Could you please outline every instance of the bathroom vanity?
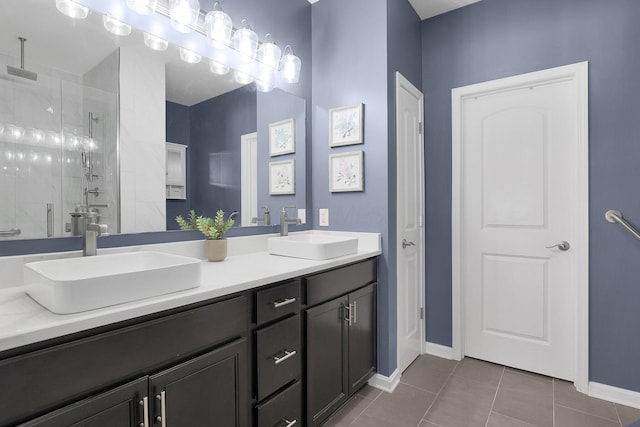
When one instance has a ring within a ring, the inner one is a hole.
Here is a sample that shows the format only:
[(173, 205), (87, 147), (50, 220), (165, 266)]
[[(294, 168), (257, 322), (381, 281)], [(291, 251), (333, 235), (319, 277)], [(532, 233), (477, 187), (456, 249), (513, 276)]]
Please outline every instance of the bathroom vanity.
[[(355, 254), (325, 261), (317, 261), (280, 257), (261, 252), (233, 256), (223, 263), (202, 263), (202, 285), (196, 289), (73, 315), (62, 316), (39, 312), (41, 319), (26, 328), (20, 339), (3, 334), (0, 338), (0, 379), (0, 426), (20, 425), (29, 426), (179, 426), (202, 425), (229, 426), (319, 426), (375, 373), (377, 360), (377, 248), (360, 250)], [(58, 321), (57, 328), (51, 327), (49, 319)], [(4, 309), (13, 303), (0, 302)], [(15, 346), (21, 340), (27, 344)]]

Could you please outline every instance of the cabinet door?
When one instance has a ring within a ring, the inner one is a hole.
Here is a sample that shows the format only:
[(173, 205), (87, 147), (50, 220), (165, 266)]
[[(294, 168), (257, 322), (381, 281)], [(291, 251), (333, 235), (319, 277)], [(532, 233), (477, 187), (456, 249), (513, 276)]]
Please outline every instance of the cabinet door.
[(376, 370), (377, 360), (377, 308), (376, 285), (372, 284), (350, 294), (349, 295), (350, 312), (351, 320), (348, 330), (349, 390), (350, 395), (363, 386)]
[(246, 360), (247, 348), (246, 339), (243, 338), (225, 346), (150, 377), (150, 389), (153, 395), (152, 416), (157, 425), (169, 427), (199, 426), (236, 427), (246, 427), (249, 407), (247, 393), (247, 372), (248, 368)]
[(346, 360), (347, 339), (345, 317), (348, 300), (344, 296), (328, 302), (313, 308), (306, 310), (306, 326), (307, 334), (306, 338), (307, 364), (307, 426), (315, 426), (320, 424), (346, 400), (348, 394)]
[(145, 377), (125, 385), (60, 409), (19, 426), (23, 427), (131, 427), (144, 425), (148, 381)]

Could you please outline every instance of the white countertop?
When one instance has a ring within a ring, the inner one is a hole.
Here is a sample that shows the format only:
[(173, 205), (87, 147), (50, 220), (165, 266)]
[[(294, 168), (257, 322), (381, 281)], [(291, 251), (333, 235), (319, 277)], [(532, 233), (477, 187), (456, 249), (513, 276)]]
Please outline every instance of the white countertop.
[[(17, 257), (0, 257), (0, 274), (7, 280), (17, 282), (0, 288), (0, 352), (9, 349), (174, 308), (231, 294), (284, 280), (309, 274), (380, 255), (381, 251), (380, 233), (351, 233), (310, 231), (316, 233), (348, 235), (359, 237), (358, 252), (351, 255), (320, 261), (293, 258), (270, 255), (266, 250), (266, 239), (274, 235), (248, 236), (228, 239), (229, 255), (224, 262), (202, 262), (201, 270), (202, 284), (197, 288), (132, 302), (74, 314), (60, 315), (50, 312), (28, 296), (21, 283), (22, 266), (25, 262), (61, 257), (78, 256), (78, 252)], [(203, 241), (195, 241), (111, 249), (97, 252), (101, 253), (149, 250), (162, 251), (203, 258)]]

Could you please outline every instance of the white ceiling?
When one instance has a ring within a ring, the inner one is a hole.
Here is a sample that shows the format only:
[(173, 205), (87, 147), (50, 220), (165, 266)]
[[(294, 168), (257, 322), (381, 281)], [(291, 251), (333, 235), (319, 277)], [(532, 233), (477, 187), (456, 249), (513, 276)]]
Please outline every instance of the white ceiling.
[[(409, 1), (422, 20), (459, 8), (482, 0), (409, 0)], [(320, 0), (307, 0), (313, 4)]]

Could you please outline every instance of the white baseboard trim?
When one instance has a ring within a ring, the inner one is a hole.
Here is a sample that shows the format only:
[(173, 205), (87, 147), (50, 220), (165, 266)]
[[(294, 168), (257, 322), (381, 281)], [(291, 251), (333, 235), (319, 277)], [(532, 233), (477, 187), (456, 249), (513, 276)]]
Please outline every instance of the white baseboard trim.
[(389, 377), (379, 374), (375, 374), (370, 380), (369, 378), (368, 384), (373, 387), (384, 391), (389, 393), (393, 392), (400, 382), (401, 374), (397, 368)]
[(640, 392), (633, 391), (612, 386), (593, 382), (589, 382), (588, 391), (589, 396), (602, 399), (624, 405), (640, 409)]
[(426, 343), (425, 350), (426, 354), (432, 355), (450, 360), (454, 360), (453, 353), (453, 348), (445, 346), (439, 344), (433, 343), (427, 341)]

